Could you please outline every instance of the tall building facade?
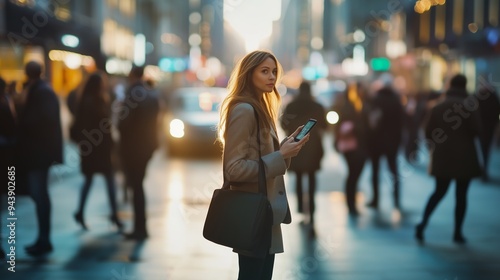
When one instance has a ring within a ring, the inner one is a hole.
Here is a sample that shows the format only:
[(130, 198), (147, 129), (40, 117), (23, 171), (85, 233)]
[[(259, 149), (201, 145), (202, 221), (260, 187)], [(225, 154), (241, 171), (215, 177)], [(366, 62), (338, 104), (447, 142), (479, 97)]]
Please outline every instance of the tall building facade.
[(4, 29), (0, 31), (0, 75), (10, 82), (17, 82), (19, 91), (24, 80), (23, 66), (26, 62), (32, 60), (38, 61), (45, 65), (45, 74), (51, 81), (57, 94), (64, 95), (79, 84), (85, 72), (104, 67), (105, 59), (101, 51), (99, 30), (92, 24), (84, 19), (92, 13), (90, 1), (80, 7), (78, 14), (74, 13), (76, 1), (27, 1), (3, 0), (0, 4), (0, 11)]
[(473, 91), (481, 82), (480, 75), (484, 79), (500, 80), (500, 76), (496, 73), (500, 73), (500, 0), (477, 0), (473, 1), (463, 0), (446, 1), (441, 0), (435, 5), (428, 5), (428, 1), (415, 1), (415, 5), (408, 10), (408, 28), (413, 26), (411, 36), (422, 71), (426, 73), (422, 78), (422, 84), (437, 90), (448, 77), (458, 72), (464, 73), (468, 78), (469, 91)]

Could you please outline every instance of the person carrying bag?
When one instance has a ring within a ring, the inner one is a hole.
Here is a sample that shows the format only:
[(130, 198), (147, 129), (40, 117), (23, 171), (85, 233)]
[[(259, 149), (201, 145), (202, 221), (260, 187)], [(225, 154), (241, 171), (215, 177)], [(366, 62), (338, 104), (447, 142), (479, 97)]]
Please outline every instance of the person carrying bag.
[[(260, 140), (257, 136), (259, 147), (259, 180), (258, 185), (259, 189), (257, 193), (234, 190), (230, 190), (230, 182), (226, 181), (226, 176), (224, 176), (224, 182), (222, 188), (214, 191), (205, 222), (203, 231), (203, 235), (206, 239), (218, 244), (239, 250), (252, 251), (261, 254), (265, 254), (270, 245), (271, 229), (273, 217), (272, 209), (267, 196), (267, 188), (264, 164), (261, 158), (260, 145)], [(260, 129), (257, 120), (257, 127), (258, 135), (260, 135)], [(259, 119), (255, 112), (256, 120)]]
[[(207, 217), (204, 234), (208, 239), (232, 248), (238, 255), (239, 272), (238, 279), (272, 279), (275, 254), (284, 252), (281, 228), (281, 224), (291, 222), (283, 175), (289, 166), (291, 158), (297, 155), (303, 146), (309, 139), (309, 134), (297, 143), (294, 139), (302, 127), (300, 127), (280, 144), (276, 127), (280, 103), (280, 95), (275, 86), (281, 73), (281, 67), (273, 54), (265, 51), (254, 51), (242, 58), (232, 73), (228, 86), (228, 94), (221, 105), (218, 129), (218, 138), (223, 148), (223, 163), (224, 185), (222, 189), (216, 190)], [(244, 192), (257, 195), (256, 202), (247, 202), (251, 199)], [(232, 231), (239, 226), (247, 230)], [(242, 206), (239, 210), (230, 209)], [(249, 205), (243, 207), (243, 201)]]

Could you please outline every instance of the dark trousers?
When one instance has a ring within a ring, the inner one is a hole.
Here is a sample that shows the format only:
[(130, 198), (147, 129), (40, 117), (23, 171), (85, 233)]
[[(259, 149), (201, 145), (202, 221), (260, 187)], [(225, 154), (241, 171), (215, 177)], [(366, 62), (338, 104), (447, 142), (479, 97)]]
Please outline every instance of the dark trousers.
[(480, 138), (481, 149), (483, 160), (483, 167), (484, 177), (487, 178), (488, 176), (488, 169), (490, 153), (491, 148), (493, 139), (494, 137), (494, 130), (492, 127), (491, 131), (488, 131), (482, 134)]
[(273, 271), (275, 256), (274, 254), (267, 254), (265, 258), (260, 258), (250, 257), (238, 254), (239, 260), (239, 269), (238, 280), (265, 280), (272, 279), (272, 275)]
[[(313, 216), (315, 209), (315, 204), (314, 197), (316, 186), (316, 180), (315, 171), (309, 171), (311, 172), (307, 172), (308, 176), (308, 180), (309, 184), (308, 189), (309, 196), (308, 194), (309, 202), (309, 211), (311, 223), (314, 219), (313, 220)], [(298, 201), (298, 210), (299, 212), (303, 212), (303, 184), (302, 180), (303, 176), (303, 172), (295, 171), (296, 175), (296, 193)]]
[(36, 243), (39, 244), (49, 244), (50, 242), (51, 211), (51, 203), (48, 191), (48, 176), (49, 168), (40, 168), (42, 169), (31, 170), (27, 172), (27, 179), (29, 194), (33, 200), (35, 204), (36, 214), (38, 225), (38, 237)]
[(380, 160), (383, 155), (385, 155), (391, 175), (392, 179), (393, 187), (393, 192), (394, 204), (396, 208), (400, 208), (400, 202), (399, 177), (397, 163), (397, 150), (382, 154), (378, 153), (374, 153), (371, 155), (372, 171), (372, 183), (373, 197), (372, 199), (373, 205), (378, 206), (379, 198), (379, 180)]
[[(467, 193), (470, 181), (470, 179), (456, 179), (456, 193), (455, 200), (456, 198), (455, 213), (455, 234), (461, 235), (462, 231), (462, 227), (465, 215), (467, 204)], [(430, 197), (427, 203), (422, 221), (421, 226), (425, 227), (427, 224), (432, 214), (436, 207), (445, 195), (448, 190), (450, 184), (452, 179), (450, 178), (436, 178), (436, 185), (434, 193)]]
[[(114, 177), (112, 172), (108, 174), (103, 174), (106, 182), (107, 192), (111, 210), (111, 217), (117, 218), (116, 188)], [(84, 183), (81, 190), (78, 209), (77, 212), (83, 215), (86, 202), (90, 188), (92, 184), (94, 174), (86, 174)]]
[(348, 175), (345, 182), (345, 192), (346, 202), (348, 209), (350, 213), (356, 213), (356, 195), (358, 186), (357, 186), (359, 178), (361, 174), (366, 160), (366, 156), (363, 152), (359, 151), (352, 151), (344, 154), (348, 169)]
[(147, 161), (143, 162), (137, 162), (131, 165), (125, 169), (125, 173), (126, 181), (127, 185), (132, 189), (133, 193), (134, 224), (134, 233), (141, 234), (147, 234), (146, 221), (146, 206), (145, 195), (143, 185), (143, 181), (145, 177), (146, 169), (147, 165)]

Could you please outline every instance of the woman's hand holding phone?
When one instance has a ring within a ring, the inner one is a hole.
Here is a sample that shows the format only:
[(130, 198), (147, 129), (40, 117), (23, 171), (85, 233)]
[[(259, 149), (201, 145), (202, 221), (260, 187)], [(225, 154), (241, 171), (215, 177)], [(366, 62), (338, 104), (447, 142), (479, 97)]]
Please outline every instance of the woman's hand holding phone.
[(296, 156), (300, 151), (303, 145), (308, 141), (310, 136), (308, 134), (299, 141), (298, 142), (293, 139), (300, 133), (300, 132), (304, 126), (305, 125), (302, 125), (297, 128), (294, 133), (293, 133), (289, 136), (287, 138), (282, 144), (279, 151), (283, 156), (283, 158), (290, 158)]

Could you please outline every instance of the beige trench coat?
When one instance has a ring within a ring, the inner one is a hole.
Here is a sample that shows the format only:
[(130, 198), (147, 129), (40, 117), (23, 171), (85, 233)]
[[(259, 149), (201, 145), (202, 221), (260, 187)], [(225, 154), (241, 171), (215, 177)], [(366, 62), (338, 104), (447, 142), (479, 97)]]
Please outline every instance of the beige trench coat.
[[(257, 124), (253, 108), (250, 104), (244, 103), (239, 103), (231, 111), (227, 121), (226, 134), (223, 157), (225, 168), (226, 181), (230, 182), (230, 188), (236, 190), (252, 192), (258, 192), (258, 179), (259, 163), (258, 159)], [(261, 153), (265, 168), (267, 181), (267, 195), (273, 211), (273, 220), (271, 244), (269, 252), (271, 254), (280, 253), (284, 252), (281, 228), (280, 224), (284, 222), (286, 216), (289, 211), (288, 204), (284, 182), (284, 175), (290, 163), (290, 160), (285, 160), (279, 151), (275, 151), (274, 147), (279, 145), (278, 137), (275, 131), (269, 128), (260, 128), (261, 140)]]

